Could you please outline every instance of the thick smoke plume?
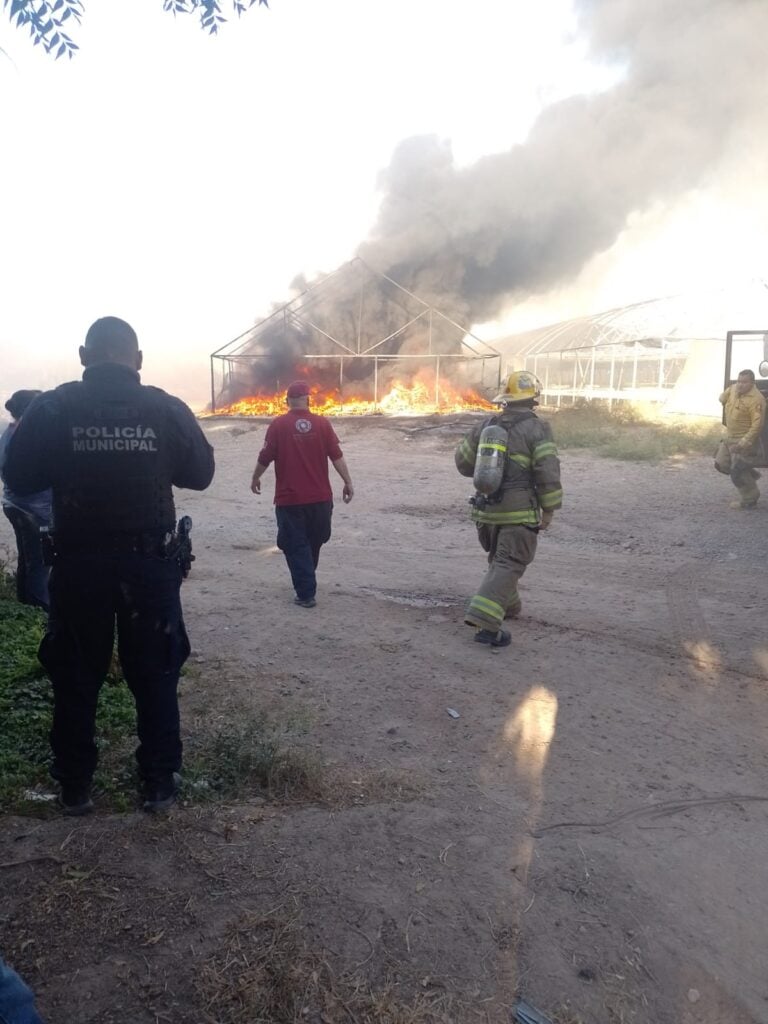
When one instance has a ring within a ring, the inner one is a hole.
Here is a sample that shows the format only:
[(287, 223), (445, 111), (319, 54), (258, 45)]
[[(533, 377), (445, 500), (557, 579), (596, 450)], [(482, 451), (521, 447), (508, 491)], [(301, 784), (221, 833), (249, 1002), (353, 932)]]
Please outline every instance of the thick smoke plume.
[[(633, 213), (673, 201), (715, 180), (722, 160), (742, 151), (750, 161), (766, 159), (765, 111), (768, 107), (768, 84), (764, 53), (768, 30), (768, 0), (583, 0), (579, 5), (580, 23), (589, 40), (592, 57), (622, 67), (620, 83), (600, 94), (568, 98), (549, 107), (539, 116), (525, 143), (457, 170), (448, 144), (433, 137), (410, 138), (401, 143), (381, 180), (384, 194), (374, 231), (358, 252), (369, 264), (468, 326), (497, 317), (513, 301), (543, 293), (574, 278), (593, 256), (611, 247)], [(356, 318), (356, 296), (328, 298), (319, 314), (335, 329)], [(384, 315), (368, 327), (385, 337), (390, 326)]]
[(595, 58), (621, 62), (627, 70), (620, 83), (605, 93), (560, 101), (542, 112), (525, 143), (457, 171), (448, 146), (434, 138), (413, 138), (401, 143), (384, 177), (385, 195), (372, 237), (360, 247), (360, 254), (401, 283), (471, 324), (493, 319), (513, 300), (543, 293), (575, 276), (592, 256), (611, 247), (631, 216), (657, 202), (669, 202), (715, 176), (721, 157), (738, 148), (752, 160), (756, 149), (766, 154), (765, 112), (768, 107), (768, 77), (763, 66), (768, 27), (768, 2), (756, 0), (582, 0), (581, 21)]

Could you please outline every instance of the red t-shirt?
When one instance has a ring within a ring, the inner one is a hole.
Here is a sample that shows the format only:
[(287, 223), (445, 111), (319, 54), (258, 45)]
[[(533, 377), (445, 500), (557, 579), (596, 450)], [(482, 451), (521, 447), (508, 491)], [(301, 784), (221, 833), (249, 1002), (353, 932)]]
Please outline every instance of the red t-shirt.
[(263, 447), (256, 461), (265, 467), (275, 462), (276, 484), (274, 503), (278, 505), (292, 505), (331, 501), (333, 496), (329, 479), (328, 460), (337, 461), (343, 454), (337, 437), (329, 421), (323, 417), (304, 409), (293, 409), (273, 420), (268, 428)]

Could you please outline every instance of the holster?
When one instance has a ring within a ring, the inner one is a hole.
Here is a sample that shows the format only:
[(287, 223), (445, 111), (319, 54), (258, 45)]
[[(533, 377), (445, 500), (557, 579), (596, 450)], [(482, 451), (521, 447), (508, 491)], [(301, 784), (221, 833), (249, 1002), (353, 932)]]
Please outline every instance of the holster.
[(43, 565), (51, 567), (54, 563), (56, 551), (53, 537), (47, 527), (40, 527), (40, 546)]
[(192, 549), (191, 535), (192, 521), (189, 516), (184, 516), (179, 521), (175, 530), (167, 540), (165, 553), (167, 558), (175, 558), (178, 562), (185, 579), (191, 570), (191, 564), (195, 559)]

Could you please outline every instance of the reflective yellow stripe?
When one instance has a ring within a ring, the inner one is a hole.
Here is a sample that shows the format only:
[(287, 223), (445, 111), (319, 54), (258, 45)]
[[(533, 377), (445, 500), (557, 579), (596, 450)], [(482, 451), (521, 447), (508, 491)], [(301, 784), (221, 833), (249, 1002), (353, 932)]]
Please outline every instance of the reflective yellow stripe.
[(551, 508), (552, 506), (560, 503), (562, 499), (563, 493), (562, 488), (545, 493), (539, 493), (539, 500), (542, 508), (547, 509)]
[(479, 446), (479, 450), (483, 450), (487, 449), (501, 451), (506, 451), (507, 446), (505, 444), (490, 442), (482, 442)]
[(540, 461), (550, 455), (557, 455), (557, 450), (556, 445), (552, 442), (542, 442), (533, 449), (533, 461), (536, 462)]
[(529, 468), (531, 465), (531, 458), (525, 455), (517, 453), (509, 453), (508, 458), (524, 468)]
[(469, 608), (485, 613), (499, 620), (503, 620), (504, 616), (504, 608), (497, 603), (480, 595), (476, 595), (469, 601)]
[(525, 510), (505, 511), (497, 511), (493, 512), (473, 510), (471, 515), (472, 521), (494, 525), (538, 525), (538, 515), (536, 511), (532, 509)]
[(474, 461), (476, 450), (474, 446), (468, 441), (464, 440), (459, 447), (459, 456), (466, 459), (469, 461)]

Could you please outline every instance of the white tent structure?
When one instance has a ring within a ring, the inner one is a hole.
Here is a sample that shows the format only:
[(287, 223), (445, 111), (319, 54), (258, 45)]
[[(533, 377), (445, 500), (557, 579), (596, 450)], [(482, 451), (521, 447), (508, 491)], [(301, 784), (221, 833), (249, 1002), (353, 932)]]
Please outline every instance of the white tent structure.
[(516, 334), (493, 343), (506, 362), (506, 369), (530, 369), (542, 380), (544, 400), (549, 404), (574, 403), (578, 400), (630, 401), (659, 404), (666, 412), (719, 416), (718, 395), (723, 389), (726, 333), (731, 330), (768, 331), (768, 284), (757, 279), (741, 286), (648, 301)]

